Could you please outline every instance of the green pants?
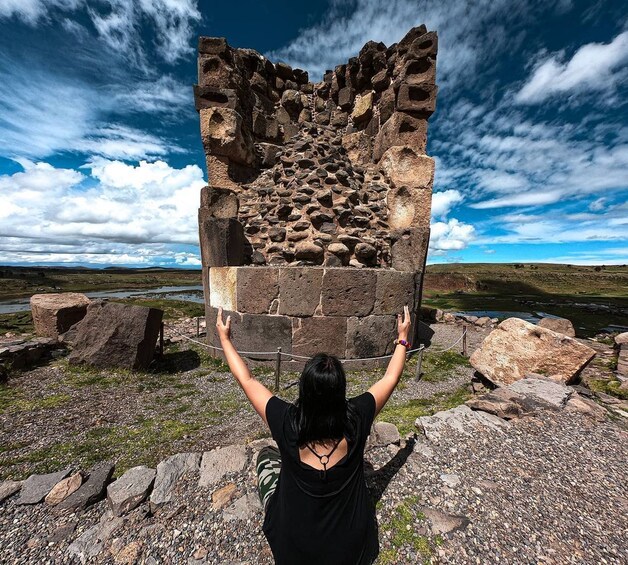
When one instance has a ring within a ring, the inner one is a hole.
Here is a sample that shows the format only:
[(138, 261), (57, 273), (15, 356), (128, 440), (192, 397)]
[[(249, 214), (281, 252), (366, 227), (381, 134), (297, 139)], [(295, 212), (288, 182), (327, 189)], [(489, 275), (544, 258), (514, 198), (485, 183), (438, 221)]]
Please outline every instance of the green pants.
[(256, 469), (258, 477), (258, 493), (265, 512), (270, 498), (275, 491), (278, 483), (281, 470), (281, 457), (279, 452), (275, 447), (268, 446), (261, 450), (257, 458)]

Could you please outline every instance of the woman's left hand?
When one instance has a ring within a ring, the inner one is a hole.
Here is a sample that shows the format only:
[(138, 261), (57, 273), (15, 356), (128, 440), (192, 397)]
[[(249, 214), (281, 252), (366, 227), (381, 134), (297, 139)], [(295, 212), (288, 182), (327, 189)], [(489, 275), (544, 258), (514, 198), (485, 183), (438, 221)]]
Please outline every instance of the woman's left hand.
[(231, 321), (231, 317), (227, 315), (226, 322), (223, 322), (223, 311), (222, 307), (219, 307), (217, 317), (216, 326), (217, 332), (221, 341), (230, 339)]

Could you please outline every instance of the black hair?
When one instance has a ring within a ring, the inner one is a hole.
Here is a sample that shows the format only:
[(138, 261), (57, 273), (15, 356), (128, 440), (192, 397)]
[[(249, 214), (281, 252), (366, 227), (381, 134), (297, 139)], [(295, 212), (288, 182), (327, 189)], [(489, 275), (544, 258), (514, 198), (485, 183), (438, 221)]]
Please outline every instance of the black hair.
[(307, 361), (299, 381), (299, 397), (295, 404), (294, 417), (294, 426), (297, 432), (299, 446), (302, 447), (309, 443), (328, 440), (339, 440), (346, 436), (350, 442), (355, 438), (357, 426), (357, 417), (353, 409), (346, 399), (346, 376), (341, 363), (337, 357), (323, 353), (319, 353)]

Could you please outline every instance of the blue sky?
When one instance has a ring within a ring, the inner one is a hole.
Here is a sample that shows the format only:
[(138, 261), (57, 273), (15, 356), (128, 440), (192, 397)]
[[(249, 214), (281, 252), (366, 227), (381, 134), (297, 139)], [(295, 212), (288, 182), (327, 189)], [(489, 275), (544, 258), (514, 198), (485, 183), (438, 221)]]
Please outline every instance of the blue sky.
[(204, 161), (191, 88), (196, 79), (195, 45), (198, 35), (225, 36), (232, 46), (252, 48), (270, 57), (308, 70), (312, 79), (354, 55), (370, 38), (390, 45), (420, 22), (439, 32), (437, 111), (430, 121), (428, 153), (436, 159), (430, 262), (544, 262), (628, 264), (628, 12), (620, 1), (522, 0), (415, 0), (243, 1), (226, 3), (191, 0), (1, 0), (0, 13), (0, 264), (60, 264), (199, 267), (196, 216), (199, 190), (205, 183)]

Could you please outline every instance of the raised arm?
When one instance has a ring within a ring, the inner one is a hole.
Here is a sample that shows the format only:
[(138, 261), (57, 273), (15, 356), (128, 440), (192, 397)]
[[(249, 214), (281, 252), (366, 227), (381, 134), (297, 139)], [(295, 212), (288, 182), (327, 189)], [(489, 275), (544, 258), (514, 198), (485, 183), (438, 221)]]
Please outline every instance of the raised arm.
[(251, 374), (248, 367), (242, 359), (235, 348), (230, 339), (231, 317), (227, 317), (226, 322), (223, 322), (222, 309), (219, 307), (216, 324), (217, 332), (228, 364), (231, 371), (254, 408), (266, 424), (268, 423), (266, 419), (266, 406), (269, 400), (273, 395), (265, 386), (254, 378)]
[(369, 391), (375, 398), (376, 405), (375, 416), (379, 413), (386, 403), (396, 387), (405, 366), (407, 347), (398, 342), (402, 341), (407, 342), (410, 326), (410, 315), (408, 307), (405, 305), (403, 316), (398, 315), (397, 320), (397, 325), (398, 337), (397, 344), (384, 376), (371, 387)]

